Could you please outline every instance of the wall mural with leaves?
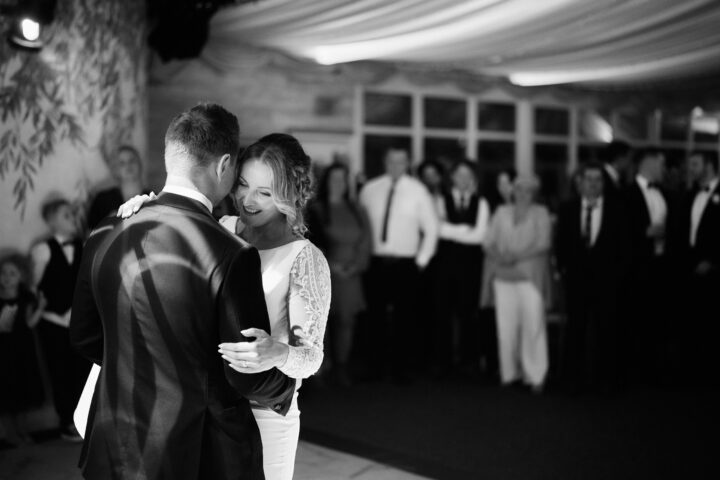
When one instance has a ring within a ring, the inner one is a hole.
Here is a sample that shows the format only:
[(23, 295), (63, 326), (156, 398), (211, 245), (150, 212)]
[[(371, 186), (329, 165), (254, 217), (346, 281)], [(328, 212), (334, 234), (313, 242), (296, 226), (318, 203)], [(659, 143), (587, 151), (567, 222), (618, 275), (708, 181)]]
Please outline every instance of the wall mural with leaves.
[[(49, 42), (40, 52), (26, 52), (15, 49), (6, 42), (0, 42), (0, 187), (4, 194), (10, 187), (13, 209), (22, 221), (30, 198), (36, 190), (38, 179), (50, 162), (63, 161), (57, 154), (59, 145), (67, 143), (82, 157), (91, 150), (105, 162), (110, 161), (117, 146), (122, 143), (131, 143), (143, 134), (147, 115), (146, 82), (147, 61), (146, 34), (146, 9), (144, 0), (59, 0)], [(77, 189), (87, 191), (91, 189), (82, 168), (76, 175)], [(7, 31), (7, 25), (0, 24), (2, 32)], [(5, 193), (3, 202), (9, 201)]]

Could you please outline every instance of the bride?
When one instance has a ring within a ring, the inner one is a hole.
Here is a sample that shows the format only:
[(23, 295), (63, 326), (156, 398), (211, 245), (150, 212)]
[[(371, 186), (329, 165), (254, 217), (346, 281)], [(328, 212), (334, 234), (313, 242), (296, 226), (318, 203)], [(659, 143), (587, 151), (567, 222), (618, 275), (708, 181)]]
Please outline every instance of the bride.
[[(300, 425), (297, 398), (302, 379), (313, 375), (319, 368), (323, 359), (323, 340), (330, 304), (330, 275), (327, 262), (320, 250), (304, 237), (303, 209), (311, 194), (310, 160), (297, 140), (290, 135), (275, 133), (264, 137), (244, 151), (238, 163), (238, 177), (234, 195), (240, 217), (222, 217), (221, 224), (238, 235), (240, 240), (256, 246), (260, 255), (264, 293), (270, 320), (271, 332), (251, 328), (242, 332), (244, 336), (255, 337), (257, 341), (219, 345), (219, 352), (232, 368), (243, 373), (255, 373), (275, 368), (298, 380), (292, 405), (287, 415), (283, 416), (268, 408), (252, 403), (252, 409), (262, 438), (264, 472), (268, 480), (292, 479)], [(84, 430), (99, 367), (95, 366), (87, 383), (76, 412), (76, 423), (80, 433)], [(154, 198), (152, 194), (135, 197), (119, 208), (118, 216), (128, 217)]]

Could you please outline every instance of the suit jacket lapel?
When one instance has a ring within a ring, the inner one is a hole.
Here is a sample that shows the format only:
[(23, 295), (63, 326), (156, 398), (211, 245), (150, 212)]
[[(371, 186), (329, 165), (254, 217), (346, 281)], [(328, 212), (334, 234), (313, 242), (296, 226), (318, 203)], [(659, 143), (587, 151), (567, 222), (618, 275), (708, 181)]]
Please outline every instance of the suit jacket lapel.
[[(720, 182), (718, 182), (713, 190), (711, 191), (704, 209), (702, 213), (698, 224), (696, 236), (699, 236), (701, 231), (705, 225), (708, 221), (713, 209), (718, 208), (718, 205), (713, 202), (713, 198), (720, 195)], [(691, 213), (692, 211), (692, 203), (691, 205)]]
[(644, 194), (639, 184), (635, 181), (633, 185), (633, 190), (636, 200), (641, 207), (643, 221), (645, 225), (649, 225), (651, 220), (649, 208)]

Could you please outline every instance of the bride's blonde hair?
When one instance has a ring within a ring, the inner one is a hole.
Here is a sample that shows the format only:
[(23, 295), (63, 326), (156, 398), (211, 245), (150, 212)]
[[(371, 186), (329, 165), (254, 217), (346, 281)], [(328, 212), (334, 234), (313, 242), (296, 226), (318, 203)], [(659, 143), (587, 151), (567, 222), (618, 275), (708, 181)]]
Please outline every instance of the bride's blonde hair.
[(257, 160), (270, 167), (273, 176), (271, 185), (272, 199), (279, 211), (284, 214), (288, 223), (296, 235), (303, 236), (307, 230), (304, 219), (304, 210), (313, 193), (313, 182), (311, 170), (311, 159), (305, 152), (298, 140), (290, 134), (274, 133), (261, 138), (242, 152), (238, 165), (238, 176), (244, 163), (250, 160)]

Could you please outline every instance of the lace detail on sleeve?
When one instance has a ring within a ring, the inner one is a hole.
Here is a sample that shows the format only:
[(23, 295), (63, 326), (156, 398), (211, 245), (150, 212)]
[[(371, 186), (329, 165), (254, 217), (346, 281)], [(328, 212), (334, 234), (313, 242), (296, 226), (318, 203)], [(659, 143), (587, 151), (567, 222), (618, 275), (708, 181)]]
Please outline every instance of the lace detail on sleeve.
[(331, 291), (330, 271), (326, 259), (317, 247), (310, 243), (302, 249), (296, 258), (290, 272), (289, 313), (290, 330), (289, 351), (286, 363), (279, 369), (291, 378), (306, 378), (317, 372), (323, 360), (323, 340), (330, 307)]

